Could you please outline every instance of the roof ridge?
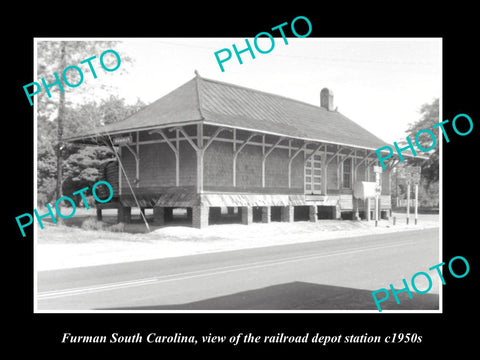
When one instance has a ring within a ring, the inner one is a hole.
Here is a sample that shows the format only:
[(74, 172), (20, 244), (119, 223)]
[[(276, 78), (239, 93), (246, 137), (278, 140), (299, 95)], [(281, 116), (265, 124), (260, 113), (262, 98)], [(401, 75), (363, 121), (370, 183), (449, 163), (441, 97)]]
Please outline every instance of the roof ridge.
[[(240, 85), (230, 83), (222, 81), (201, 77), (201, 80), (215, 83), (228, 86), (256, 92), (256, 93), (260, 93), (278, 98), (286, 99), (287, 100), (292, 101), (318, 109), (320, 109), (324, 111), (328, 111), (328, 110), (320, 106), (319, 106), (302, 101), (297, 99), (291, 98), (286, 96), (255, 89)], [(341, 114), (336, 110), (332, 112), (335, 112)]]
[(201, 79), (201, 78), (197, 70), (195, 70), (195, 78), (196, 85), (195, 87), (197, 95), (198, 109), (200, 115), (200, 119), (205, 120), (205, 117), (203, 116), (201, 102), (200, 98), (199, 79)]

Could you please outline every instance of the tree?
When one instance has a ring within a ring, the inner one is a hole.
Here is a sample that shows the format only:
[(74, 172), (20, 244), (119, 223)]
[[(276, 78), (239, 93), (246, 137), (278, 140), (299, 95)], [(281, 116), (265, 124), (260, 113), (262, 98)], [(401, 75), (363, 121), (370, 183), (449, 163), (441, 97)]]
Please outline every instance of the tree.
[[(78, 135), (86, 130), (99, 127), (104, 124), (118, 122), (128, 117), (147, 105), (138, 99), (135, 105), (126, 105), (124, 99), (114, 96), (110, 96), (110, 98), (100, 101), (100, 104), (93, 102), (86, 103), (67, 110), (66, 117), (66, 124), (65, 133), (69, 136)], [(107, 146), (89, 146), (69, 145), (69, 154), (66, 158), (65, 163), (65, 169), (63, 187), (63, 193), (68, 195), (80, 189), (88, 186), (90, 188), (97, 180), (100, 174), (99, 170), (103, 164), (115, 158), (113, 151)]]
[[(431, 103), (427, 103), (422, 105), (419, 110), (420, 117), (416, 122), (409, 124), (406, 132), (413, 142), (416, 135), (420, 130), (427, 129), (434, 133), (437, 141), (434, 150), (421, 155), (427, 155), (429, 159), (425, 160), (415, 158), (406, 160), (406, 162), (397, 165), (395, 170), (397, 173), (399, 169), (407, 165), (421, 165), (421, 179), (419, 187), (419, 191), (420, 205), (427, 207), (437, 207), (439, 199), (439, 188), (438, 184), (439, 178), (439, 142), (442, 138), (438, 128), (432, 128), (433, 125), (439, 123), (439, 99), (434, 99)], [(405, 198), (407, 190), (407, 186), (405, 180), (395, 175), (392, 178), (392, 188), (396, 188), (395, 195), (396, 198)], [(429, 135), (422, 133), (418, 139), (420, 146), (425, 149), (432, 147), (432, 139)], [(399, 142), (401, 148), (407, 146), (407, 142)], [(410, 190), (413, 191), (413, 186)]]
[[(56, 156), (56, 198), (61, 197), (62, 191), (63, 167), (63, 159), (65, 155), (66, 146), (63, 141), (64, 135), (64, 123), (68, 106), (72, 105), (66, 94), (72, 90), (76, 91), (77, 95), (88, 91), (90, 87), (86, 81), (77, 88), (72, 89), (65, 85), (62, 75), (65, 68), (71, 65), (78, 65), (81, 61), (96, 55), (115, 46), (119, 42), (109, 41), (62, 41), (38, 40), (37, 45), (37, 70), (38, 78), (44, 78), (47, 84), (53, 84), (55, 80), (55, 73), (60, 79), (64, 91), (60, 91), (60, 85), (54, 85), (49, 88), (50, 96), (44, 90), (37, 95), (38, 107), (38, 114), (39, 127), (46, 128), (45, 124), (40, 125), (40, 120), (44, 123), (51, 120), (55, 115), (56, 129), (56, 140), (50, 139), (52, 149)], [(51, 158), (46, 155), (50, 152), (46, 143), (42, 141), (40, 145), (46, 147), (42, 149), (47, 163), (41, 164), (43, 170), (51, 168)], [(68, 83), (77, 84), (80, 79), (80, 73), (71, 70), (67, 75)], [(85, 77), (91, 72), (89, 67), (85, 66), (82, 70)], [(41, 184), (36, 184), (51, 189), (51, 180)], [(132, 62), (130, 57), (122, 56), (122, 63)], [(105, 64), (108, 68), (112, 59), (105, 57)], [(97, 81), (94, 86), (103, 87), (102, 83)], [(42, 181), (50, 177), (38, 177)], [(49, 201), (48, 196), (41, 201)]]
[[(428, 153), (429, 159), (422, 163), (422, 178), (425, 179), (427, 187), (434, 183), (439, 181), (439, 142), (442, 137), (439, 133), (439, 128), (434, 129), (431, 127), (439, 122), (439, 99), (437, 98), (430, 103), (423, 104), (420, 108), (419, 112), (421, 116), (419, 120), (409, 125), (407, 132), (408, 136), (414, 140), (416, 135), (420, 130), (427, 129), (433, 132), (437, 140), (437, 143), (434, 149)], [(424, 133), (419, 136), (418, 141), (421, 147), (426, 149), (431, 147), (432, 143), (432, 137)]]
[(55, 124), (39, 116), (37, 119), (38, 123), (37, 140), (37, 201), (40, 206), (50, 202), (54, 197), (56, 181), (56, 158), (53, 146), (55, 142)]

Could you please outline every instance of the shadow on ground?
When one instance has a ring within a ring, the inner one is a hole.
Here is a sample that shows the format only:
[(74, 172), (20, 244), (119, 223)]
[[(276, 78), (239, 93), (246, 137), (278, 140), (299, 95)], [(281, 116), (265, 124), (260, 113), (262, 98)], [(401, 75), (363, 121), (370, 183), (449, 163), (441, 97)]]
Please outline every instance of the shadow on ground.
[[(168, 305), (156, 305), (115, 308), (123, 310), (377, 310), (370, 290), (357, 289), (344, 287), (301, 282), (291, 282), (237, 293), (188, 303)], [(421, 294), (413, 293), (413, 299), (409, 298), (405, 291), (397, 295), (401, 303), (397, 304), (394, 297), (391, 293), (388, 299), (381, 303), (382, 310), (439, 310), (439, 294)], [(385, 294), (379, 293), (377, 297), (381, 298)]]

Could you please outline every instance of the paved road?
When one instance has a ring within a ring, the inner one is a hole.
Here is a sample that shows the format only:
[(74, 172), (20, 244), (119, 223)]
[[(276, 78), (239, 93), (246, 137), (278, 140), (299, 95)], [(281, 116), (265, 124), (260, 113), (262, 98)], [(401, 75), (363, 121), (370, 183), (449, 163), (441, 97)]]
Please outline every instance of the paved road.
[[(413, 299), (409, 299), (405, 291), (399, 295), (401, 304), (397, 305), (391, 293), (389, 300), (383, 303), (382, 309), (400, 310), (409, 309), (438, 309), (439, 282), (435, 271), (428, 271), (428, 268), (439, 263), (439, 233), (438, 228), (299, 244), (278, 246), (128, 263), (38, 272), (37, 310), (86, 310), (90, 309), (181, 310), (306, 310), (377, 310), (370, 292), (382, 288), (387, 288), (391, 282), (397, 289), (403, 288), (402, 279), (410, 280), (412, 275), (420, 271), (429, 272), (434, 281), (433, 290), (423, 295), (413, 293)], [(429, 285), (418, 276), (417, 288), (424, 289)]]

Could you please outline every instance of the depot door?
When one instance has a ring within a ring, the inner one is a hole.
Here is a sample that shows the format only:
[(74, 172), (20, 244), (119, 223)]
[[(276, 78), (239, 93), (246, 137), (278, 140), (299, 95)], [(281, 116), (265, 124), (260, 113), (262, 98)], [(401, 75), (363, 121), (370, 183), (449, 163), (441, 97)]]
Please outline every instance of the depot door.
[(320, 154), (317, 153), (312, 156), (305, 163), (305, 194), (321, 194), (322, 184), (322, 158)]

